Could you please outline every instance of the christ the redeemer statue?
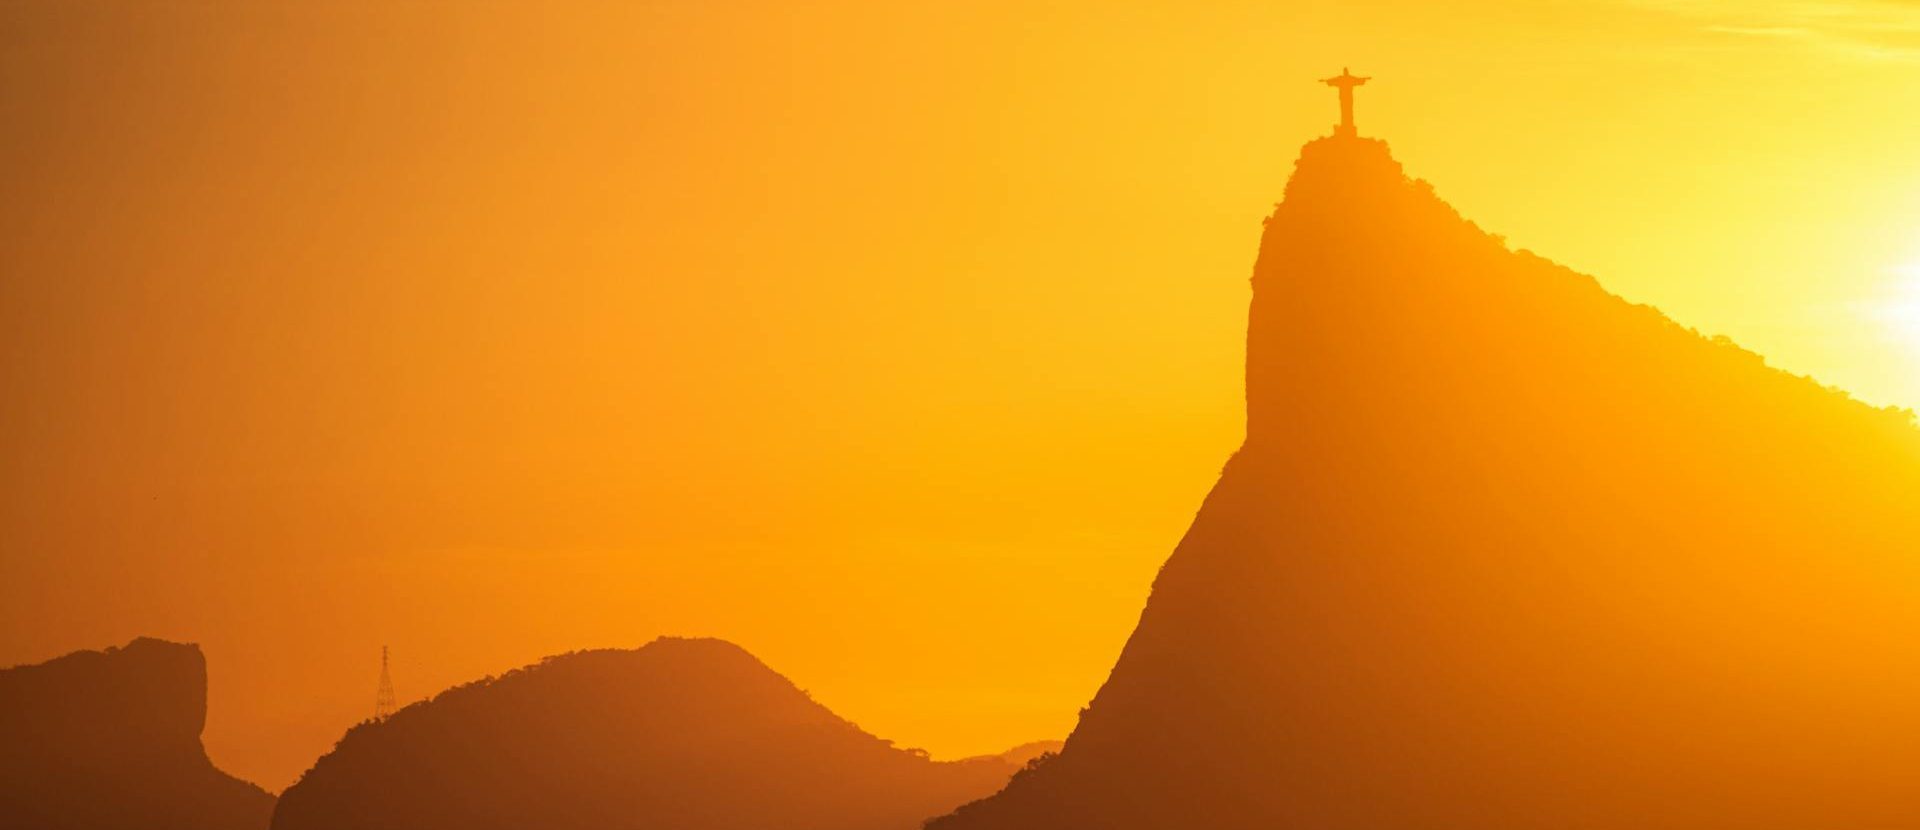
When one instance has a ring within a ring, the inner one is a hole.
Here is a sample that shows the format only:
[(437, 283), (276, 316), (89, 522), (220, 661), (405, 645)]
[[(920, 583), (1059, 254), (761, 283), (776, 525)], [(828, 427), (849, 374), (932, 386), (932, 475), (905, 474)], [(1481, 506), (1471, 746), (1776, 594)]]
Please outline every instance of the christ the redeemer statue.
[(1341, 110), (1341, 121), (1335, 131), (1335, 136), (1353, 137), (1357, 136), (1353, 112), (1353, 88), (1364, 84), (1371, 78), (1354, 76), (1344, 66), (1342, 75), (1331, 78), (1323, 79), (1322, 82), (1339, 90), (1339, 99)]

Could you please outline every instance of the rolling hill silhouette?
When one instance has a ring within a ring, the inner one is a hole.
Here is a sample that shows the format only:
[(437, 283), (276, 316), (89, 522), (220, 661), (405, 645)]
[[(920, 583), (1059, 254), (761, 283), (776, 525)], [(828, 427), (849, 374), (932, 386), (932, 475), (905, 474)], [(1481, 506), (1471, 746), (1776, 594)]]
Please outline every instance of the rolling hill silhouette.
[(662, 638), (639, 649), (590, 651), (559, 656), (503, 676), (456, 688), (380, 721), (358, 725), (282, 796), (271, 826), (277, 830), (352, 830), (356, 828), (575, 828), (668, 827), (680, 830), (755, 828), (904, 830), (1001, 787), (1018, 765), (996, 756), (941, 763), (866, 733), (825, 708), (739, 647), (719, 640)]
[(1503, 245), (1404, 174), (1383, 142), (1342, 136), (1308, 143), (1265, 230), (1254, 272), (1247, 359), (1248, 434), (1157, 579), (1134, 634), (1060, 755), (1018, 775), (1002, 792), (930, 824), (936, 830), (1056, 828), (1689, 828), (1887, 828), (1920, 826), (1920, 435), (1907, 412), (1871, 408), (1607, 293), (1593, 279)]
[(121, 648), (77, 652), (40, 664), (0, 670), (0, 827), (40, 830), (132, 830), (260, 830), (267, 826), (275, 799), (263, 790), (215, 769), (199, 741), (206, 717), (206, 665), (198, 647), (142, 637)]
[(1024, 767), (1045, 755), (1058, 753), (1064, 746), (1064, 741), (1037, 741), (1018, 746), (992, 757), (997, 758), (1010, 765), (1010, 772)]

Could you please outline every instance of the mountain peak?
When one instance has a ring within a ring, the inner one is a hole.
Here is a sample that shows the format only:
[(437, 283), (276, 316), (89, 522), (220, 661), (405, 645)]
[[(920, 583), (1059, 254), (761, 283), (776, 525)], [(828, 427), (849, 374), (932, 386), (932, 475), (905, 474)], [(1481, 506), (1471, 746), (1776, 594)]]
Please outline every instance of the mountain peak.
[(1383, 142), (1346, 135), (1309, 142), (1265, 229), (1253, 271), (1247, 347), (1248, 434), (1158, 576), (1134, 634), (1058, 757), (1037, 765), (997, 795), (934, 823), (939, 830), (1319, 827), (1334, 830), (1404, 826), (1528, 828), (1872, 828), (1908, 825), (1920, 807), (1908, 780), (1920, 763), (1920, 723), (1909, 710), (1920, 689), (1920, 647), (1907, 633), (1920, 597), (1909, 548), (1920, 535), (1920, 434), (1905, 414), (1874, 409), (1605, 291), (1595, 279), (1505, 246), (1405, 174)]
[(777, 826), (912, 830), (923, 820), (1004, 784), (1017, 765), (997, 757), (942, 763), (892, 745), (830, 711), (738, 645), (715, 639), (661, 638), (639, 648), (572, 652), (439, 694), (381, 721), (362, 722), (283, 795), (272, 825), (278, 830), (403, 826), (421, 828), (672, 826), (734, 828)]
[(36, 719), (47, 729), (84, 729), (110, 741), (108, 733), (138, 737), (149, 745), (185, 753), (197, 752), (206, 716), (206, 661), (198, 646), (140, 636), (124, 646), (74, 652), (40, 664), (9, 669), (4, 689), (10, 695), (37, 698), (20, 704), (37, 710)]
[(1290, 200), (1304, 195), (1303, 188), (1308, 189), (1323, 182), (1346, 182), (1350, 185), (1357, 182), (1376, 179), (1405, 180), (1405, 173), (1400, 163), (1393, 157), (1389, 144), (1383, 139), (1336, 135), (1317, 138), (1302, 145), (1295, 164), (1295, 173), (1285, 192), (1285, 198)]
[(76, 652), (39, 664), (0, 670), (0, 806), (0, 813), (24, 826), (110, 828), (156, 827), (255, 828), (263, 826), (274, 802), (270, 794), (214, 769), (199, 740), (206, 718), (206, 662), (198, 646), (142, 637), (122, 647)]

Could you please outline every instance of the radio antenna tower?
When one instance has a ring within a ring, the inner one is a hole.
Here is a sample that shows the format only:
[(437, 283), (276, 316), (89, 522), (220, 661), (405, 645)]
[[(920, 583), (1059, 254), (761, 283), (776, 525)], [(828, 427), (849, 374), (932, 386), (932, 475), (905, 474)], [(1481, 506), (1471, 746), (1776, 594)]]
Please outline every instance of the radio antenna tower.
[(378, 688), (376, 695), (373, 719), (377, 721), (385, 720), (396, 711), (396, 697), (391, 680), (389, 668), (388, 647), (382, 646), (382, 662)]

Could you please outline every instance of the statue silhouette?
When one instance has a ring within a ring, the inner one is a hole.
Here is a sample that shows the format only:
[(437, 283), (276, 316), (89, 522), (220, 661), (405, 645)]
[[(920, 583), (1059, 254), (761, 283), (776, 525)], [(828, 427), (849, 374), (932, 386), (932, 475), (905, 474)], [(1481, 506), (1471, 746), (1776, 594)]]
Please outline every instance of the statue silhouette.
[(1335, 135), (1341, 137), (1356, 137), (1357, 133), (1354, 120), (1353, 89), (1369, 81), (1370, 77), (1353, 76), (1347, 68), (1343, 67), (1342, 75), (1325, 79), (1321, 82), (1338, 89), (1341, 112), (1341, 121), (1335, 130)]

